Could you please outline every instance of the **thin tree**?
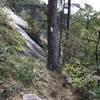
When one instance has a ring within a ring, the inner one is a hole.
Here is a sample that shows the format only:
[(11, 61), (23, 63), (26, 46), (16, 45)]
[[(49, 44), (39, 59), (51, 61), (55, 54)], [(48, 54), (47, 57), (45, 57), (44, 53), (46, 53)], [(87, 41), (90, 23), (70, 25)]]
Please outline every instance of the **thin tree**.
[(69, 58), (69, 57), (66, 51), (67, 51), (67, 42), (70, 29), (70, 21), (71, 9), (71, 0), (68, 0), (68, 8), (67, 21), (67, 29), (66, 27), (67, 31), (66, 29), (65, 42), (65, 47), (64, 51), (65, 55), (64, 56), (64, 60), (63, 58), (64, 62), (62, 63), (66, 63), (66, 62)]
[(98, 33), (98, 39), (97, 40), (95, 53), (96, 59), (97, 71), (97, 75), (100, 75), (99, 62), (98, 50), (100, 41), (100, 30)]
[(70, 20), (71, 8), (71, 0), (68, 0), (68, 10), (67, 23), (67, 29), (69, 32), (70, 26)]
[(66, 0), (60, 0), (60, 9), (61, 7), (60, 16), (60, 22), (59, 29), (60, 27), (60, 32), (59, 45), (59, 51), (60, 61), (61, 59), (60, 64), (62, 64), (62, 54), (63, 44), (62, 46), (63, 42), (62, 43), (63, 35), (63, 29), (64, 31), (63, 26), (64, 28), (63, 21), (64, 9), (64, 1)]
[(57, 70), (59, 67), (59, 41), (57, 29), (57, 0), (48, 0), (48, 61), (47, 68), (49, 68), (51, 70)]

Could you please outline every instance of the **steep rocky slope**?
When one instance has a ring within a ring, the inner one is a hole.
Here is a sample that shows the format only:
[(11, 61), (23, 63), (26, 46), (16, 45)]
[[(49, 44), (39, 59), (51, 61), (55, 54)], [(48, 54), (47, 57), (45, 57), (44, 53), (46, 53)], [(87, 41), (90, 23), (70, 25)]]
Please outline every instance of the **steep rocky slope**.
[(22, 35), (25, 40), (27, 45), (29, 48), (29, 49), (25, 51), (27, 53), (31, 55), (33, 55), (38, 58), (42, 60), (47, 60), (45, 58), (46, 56), (44, 52), (41, 47), (32, 40), (22, 28), (28, 28), (28, 23), (22, 19), (18, 16), (9, 8), (3, 7), (5, 8), (0, 9), (2, 10), (2, 14), (6, 16), (8, 20), (7, 20), (9, 24), (14, 30)]
[[(22, 97), (24, 94), (31, 93), (35, 94), (39, 96), (43, 99), (50, 100), (78, 100), (78, 96), (75, 94), (73, 94), (74, 91), (72, 90), (70, 86), (69, 86), (65, 88), (62, 86), (63, 82), (63, 76), (55, 72), (50, 72), (50, 71), (46, 69), (46, 63), (41, 62), (40, 59), (45, 60), (45, 54), (41, 47), (32, 40), (25, 32), (20, 26), (26, 27), (27, 26), (28, 26), (26, 22), (16, 15), (10, 10), (6, 8), (3, 8), (0, 17), (0, 26), (1, 24), (0, 31), (0, 100), (22, 100)], [(26, 51), (26, 50), (31, 52), (27, 52), (31, 55), (32, 53), (33, 55), (32, 57), (30, 56), (23, 55), (22, 51)], [(35, 58), (37, 57), (38, 59)]]

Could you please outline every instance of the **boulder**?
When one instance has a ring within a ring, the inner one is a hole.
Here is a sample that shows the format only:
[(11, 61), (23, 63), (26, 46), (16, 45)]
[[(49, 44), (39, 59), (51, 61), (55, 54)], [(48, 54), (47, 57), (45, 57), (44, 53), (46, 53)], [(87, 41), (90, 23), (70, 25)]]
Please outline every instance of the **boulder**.
[(24, 94), (23, 96), (23, 100), (43, 100), (41, 98), (34, 94)]

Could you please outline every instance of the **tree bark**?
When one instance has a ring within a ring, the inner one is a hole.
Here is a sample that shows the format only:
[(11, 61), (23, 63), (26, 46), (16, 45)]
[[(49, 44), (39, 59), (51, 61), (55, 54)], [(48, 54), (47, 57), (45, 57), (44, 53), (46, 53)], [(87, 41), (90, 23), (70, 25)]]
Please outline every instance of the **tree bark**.
[(68, 0), (68, 8), (67, 21), (67, 28), (65, 38), (64, 53), (65, 53), (63, 61), (64, 64), (68, 61), (70, 57), (68, 53), (67, 55), (67, 48), (68, 50), (67, 46), (67, 42), (70, 29), (70, 21), (71, 9), (71, 0)]
[(97, 72), (97, 73), (95, 74), (100, 75), (100, 69), (98, 68), (99, 66), (99, 62), (98, 51), (100, 40), (100, 32), (99, 30), (99, 35), (97, 40), (95, 53), (96, 59)]
[[(68, 10), (67, 23), (67, 31), (71, 30), (70, 29), (70, 20), (71, 8), (71, 0), (68, 0)], [(67, 36), (66, 35), (66, 37), (67, 37)]]
[(57, 70), (59, 67), (59, 41), (57, 29), (57, 0), (48, 0), (48, 63), (47, 67), (51, 70)]

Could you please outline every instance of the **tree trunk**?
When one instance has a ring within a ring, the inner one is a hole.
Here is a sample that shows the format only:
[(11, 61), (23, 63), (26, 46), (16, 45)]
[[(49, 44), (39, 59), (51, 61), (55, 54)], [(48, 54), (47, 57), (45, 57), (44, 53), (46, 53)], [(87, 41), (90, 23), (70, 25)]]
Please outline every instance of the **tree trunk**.
[(48, 63), (47, 67), (51, 70), (55, 70), (59, 68), (59, 41), (57, 29), (57, 0), (48, 0)]
[(70, 20), (71, 8), (71, 0), (68, 0), (68, 8), (67, 21), (67, 28), (65, 38), (64, 51), (65, 55), (64, 56), (63, 62), (64, 64), (68, 61), (70, 57), (68, 53), (67, 55), (67, 42), (70, 28)]
[(100, 40), (100, 32), (99, 30), (99, 35), (97, 40), (95, 53), (96, 59), (97, 72), (97, 73), (95, 74), (100, 75), (100, 73), (99, 62), (98, 51)]
[[(71, 0), (68, 0), (68, 10), (67, 23), (67, 31), (69, 31), (70, 27), (70, 20), (71, 8)], [(66, 37), (67, 37), (67, 36), (66, 35)]]
[(63, 27), (63, 21), (64, 9), (64, 2), (61, 0), (60, 1), (60, 5), (61, 9), (60, 16), (60, 23), (59, 27), (60, 25), (59, 29), (60, 27), (60, 32), (59, 45), (59, 54), (60, 60), (60, 64), (64, 63), (63, 62), (62, 59), (63, 61), (62, 57), (63, 53), (62, 55), (63, 45), (63, 41), (62, 43), (63, 37), (63, 29), (64, 25)]

